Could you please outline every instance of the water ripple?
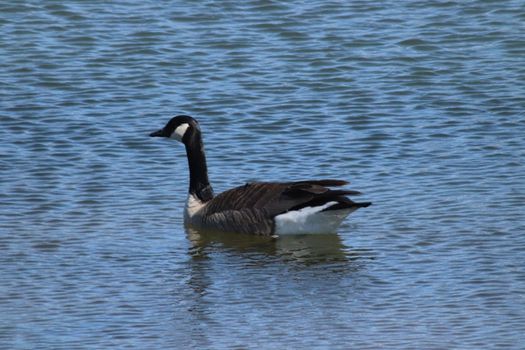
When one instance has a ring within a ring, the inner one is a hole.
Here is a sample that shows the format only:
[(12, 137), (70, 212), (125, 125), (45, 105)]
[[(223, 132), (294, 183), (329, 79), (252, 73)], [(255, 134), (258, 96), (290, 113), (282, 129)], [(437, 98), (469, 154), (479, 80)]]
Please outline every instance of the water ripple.
[[(405, 348), (520, 349), (524, 340), (524, 224), (522, 207), (525, 200), (524, 34), (522, 2), (395, 1), (363, 2), (198, 2), (43, 2), (32, 1), (0, 3), (0, 56), (2, 61), (0, 99), (0, 277), (0, 347), (13, 349), (98, 347), (176, 348)], [(253, 180), (297, 180), (314, 177), (348, 178), (375, 205), (352, 215), (337, 235), (274, 240), (183, 231), (182, 214), (188, 181), (185, 154), (182, 146), (146, 137), (169, 117), (181, 113), (195, 115), (203, 127), (211, 177), (217, 192)]]

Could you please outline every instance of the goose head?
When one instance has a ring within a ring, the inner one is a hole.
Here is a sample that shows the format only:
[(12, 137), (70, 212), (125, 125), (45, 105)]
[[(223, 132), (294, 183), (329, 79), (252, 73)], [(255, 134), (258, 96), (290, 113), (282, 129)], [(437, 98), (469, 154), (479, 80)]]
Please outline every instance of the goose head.
[(176, 140), (185, 144), (188, 142), (191, 135), (197, 132), (200, 132), (200, 128), (198, 122), (190, 116), (182, 115), (171, 118), (166, 125), (161, 129), (150, 134), (151, 137), (162, 137), (171, 138)]

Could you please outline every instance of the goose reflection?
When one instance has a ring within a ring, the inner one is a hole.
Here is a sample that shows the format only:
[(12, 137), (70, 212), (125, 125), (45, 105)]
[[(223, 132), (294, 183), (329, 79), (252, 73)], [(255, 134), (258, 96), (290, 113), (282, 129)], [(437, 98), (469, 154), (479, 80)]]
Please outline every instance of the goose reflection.
[[(347, 285), (347, 281), (358, 280), (363, 265), (372, 257), (369, 251), (352, 249), (344, 244), (338, 234), (310, 235), (293, 235), (276, 238), (240, 234), (197, 230), (189, 227), (185, 229), (190, 243), (188, 264), (189, 278), (186, 282), (189, 302), (188, 315), (192, 325), (190, 332), (192, 339), (196, 339), (196, 348), (209, 348), (209, 326), (223, 321), (217, 319), (217, 303), (221, 304), (224, 299), (229, 301), (227, 311), (244, 313), (238, 317), (243, 320), (245, 310), (242, 306), (238, 310), (236, 305), (243, 305), (263, 291), (284, 295), (284, 299), (289, 298), (302, 298), (305, 288), (322, 289), (326, 286), (336, 286)], [(282, 305), (282, 299), (273, 299), (270, 303), (277, 302)], [(293, 290), (287, 291), (290, 285)], [(294, 283), (289, 283), (290, 278)]]
[(187, 236), (192, 245), (190, 249), (190, 253), (194, 259), (206, 259), (211, 252), (223, 251), (234, 252), (245, 254), (259, 253), (267, 257), (276, 257), (286, 261), (292, 261), (309, 264), (329, 262), (342, 262), (355, 260), (359, 258), (363, 252), (354, 250), (344, 244), (338, 234), (326, 234), (292, 235), (282, 236), (275, 238), (263, 236), (245, 235), (234, 233), (229, 233), (199, 230), (188, 227), (186, 229)]

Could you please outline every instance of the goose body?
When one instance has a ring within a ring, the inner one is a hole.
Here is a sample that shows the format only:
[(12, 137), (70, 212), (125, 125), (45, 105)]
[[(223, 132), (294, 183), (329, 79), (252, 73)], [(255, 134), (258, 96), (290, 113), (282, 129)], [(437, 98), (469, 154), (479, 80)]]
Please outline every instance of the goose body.
[(196, 120), (188, 116), (178, 116), (171, 119), (163, 129), (150, 134), (150, 136), (173, 138), (183, 143), (186, 148), (190, 174), (190, 187), (184, 215), (185, 224), (198, 229), (206, 229), (262, 235), (273, 235), (315, 233), (334, 233), (345, 218), (351, 213), (361, 207), (368, 207), (371, 202), (355, 203), (346, 196), (360, 194), (359, 192), (345, 189), (331, 189), (348, 184), (344, 180), (318, 180), (290, 182), (253, 182), (228, 190), (215, 197), (208, 179), (207, 169), (200, 128)]

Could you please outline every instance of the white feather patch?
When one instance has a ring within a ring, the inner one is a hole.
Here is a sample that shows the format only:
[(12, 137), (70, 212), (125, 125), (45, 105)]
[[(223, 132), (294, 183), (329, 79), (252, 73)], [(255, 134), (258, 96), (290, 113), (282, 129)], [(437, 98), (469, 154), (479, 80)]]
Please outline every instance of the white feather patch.
[(345, 209), (329, 211), (321, 211), (323, 210), (337, 203), (338, 202), (332, 201), (321, 206), (311, 207), (306, 207), (279, 215), (275, 217), (275, 234), (279, 235), (292, 234), (303, 234), (308, 233), (312, 234), (321, 233), (335, 233), (341, 222), (352, 212), (356, 209)]
[(198, 212), (204, 207), (204, 203), (195, 196), (189, 193), (185, 208), (184, 214), (184, 218), (186, 223), (198, 222), (199, 218)]
[(171, 135), (170, 138), (176, 139), (177, 141), (182, 142), (184, 135), (189, 127), (189, 124), (187, 123), (183, 123), (177, 127)]

